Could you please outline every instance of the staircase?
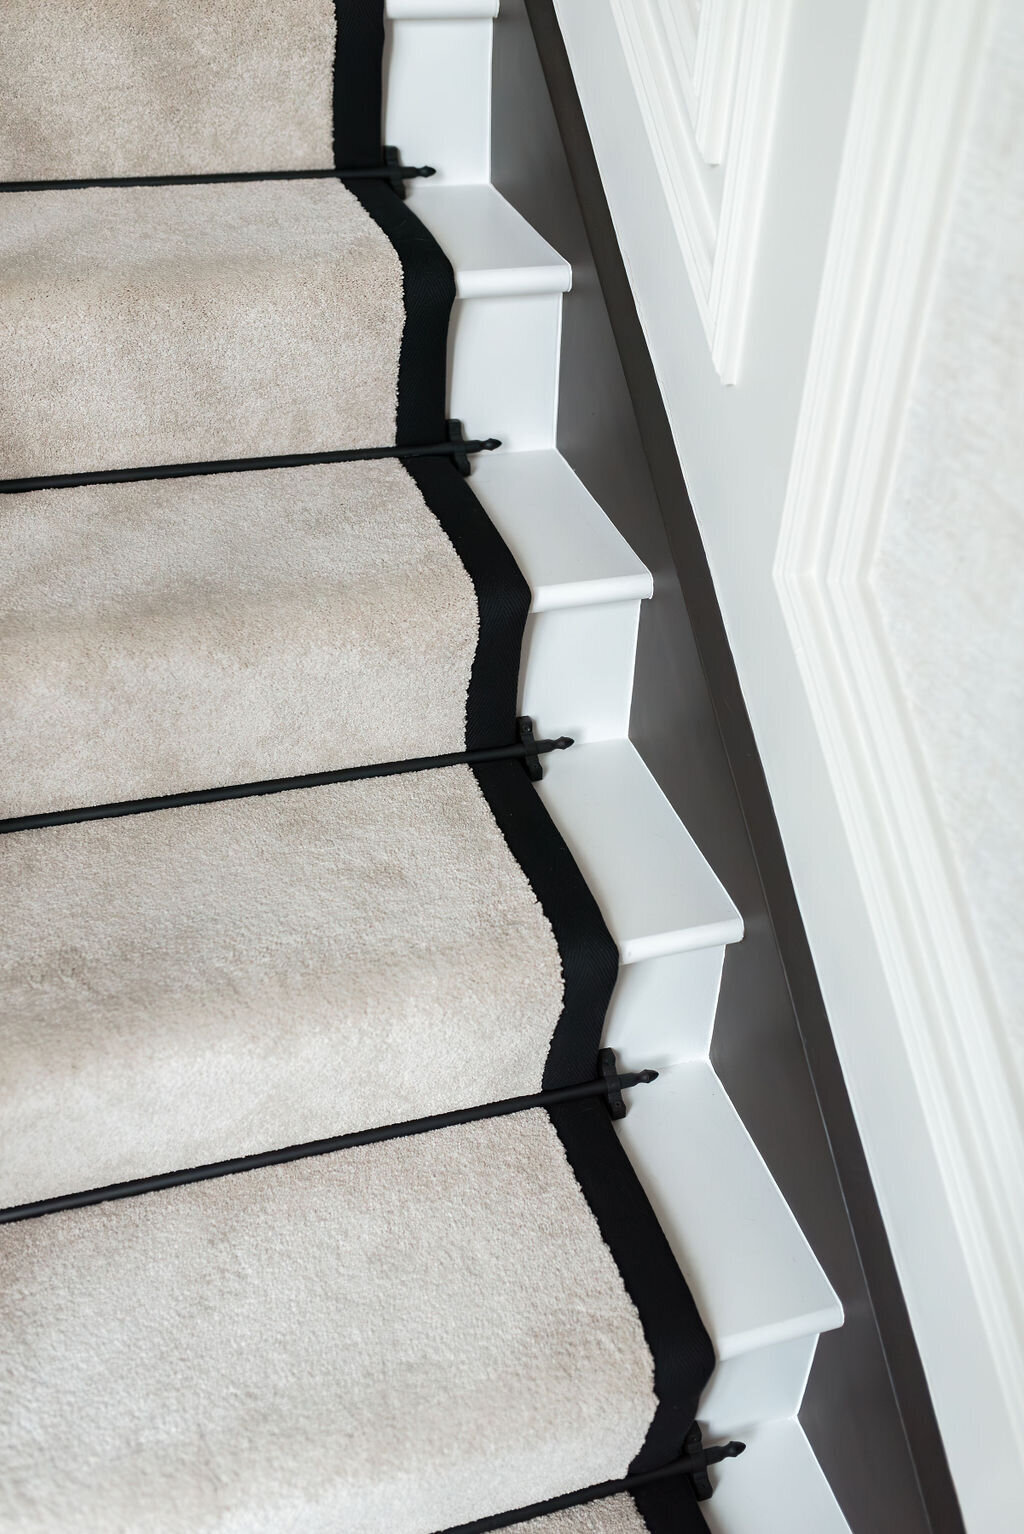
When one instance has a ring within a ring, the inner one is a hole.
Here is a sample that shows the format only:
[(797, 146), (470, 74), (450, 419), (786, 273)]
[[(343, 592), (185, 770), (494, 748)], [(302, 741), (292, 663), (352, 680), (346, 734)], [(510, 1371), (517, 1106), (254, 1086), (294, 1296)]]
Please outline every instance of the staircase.
[[(383, 141), (437, 174), (410, 180), (404, 205), (383, 182), (267, 181), (0, 193), (0, 312), (18, 381), (0, 448), (7, 686), (0, 876), (8, 917), (0, 1029), (3, 1327), (0, 1531), (336, 1530), (406, 1534), (513, 1527), (548, 1533), (840, 1534), (847, 1528), (796, 1419), (819, 1333), (842, 1324), (839, 1303), (710, 1066), (709, 1047), (725, 945), (742, 939), (740, 916), (627, 739), (637, 622), (652, 580), (555, 448), (560, 313), (571, 270), (488, 183), (491, 0), (387, 0)], [(415, 388), (422, 417), (440, 403), (397, 362), (403, 274), (368, 219), (402, 252), (411, 313), (410, 234), (388, 197), (429, 230), (454, 271), (446, 413), (473, 443), (500, 437), (499, 450), (475, 453), (469, 487), (501, 540), (489, 536), (448, 457), (307, 460), (399, 443)], [(243, 336), (225, 364), (216, 316), (266, 313), (347, 282), (344, 313), (320, 308), (287, 366)], [(643, 1482), (684, 1455), (708, 1340), (718, 1361), (697, 1412), (706, 1443), (740, 1437), (746, 1452), (711, 1472), (711, 1500), (691, 1472)], [(141, 357), (139, 336), (207, 282), (206, 321), (180, 360)], [(658, 1080), (626, 1088), (616, 1150), (596, 1045)], [(259, 458), (303, 456), (295, 465), (112, 481), (110, 470)], [(213, 409), (152, 404), (200, 355)], [(109, 267), (128, 258), (143, 276), (122, 281), (99, 336), (87, 322)], [(531, 719), (544, 775), (531, 787), (512, 739), (514, 717)], [(171, 796), (174, 805), (83, 819), (81, 807)], [(12, 41), (35, 13), (18, 0), (0, 22)], [(257, 364), (267, 378), (243, 410), (228, 408)], [(275, 792), (203, 798), (207, 789), (259, 781)], [(441, 766), (437, 760), (507, 747), (499, 761)], [(338, 3), (341, 33), (375, 8)], [(9, 180), (62, 179), (60, 171), (2, 170)], [(427, 758), (435, 764), (382, 776), (381, 765)], [(109, 0), (110, 27), (140, 7)]]

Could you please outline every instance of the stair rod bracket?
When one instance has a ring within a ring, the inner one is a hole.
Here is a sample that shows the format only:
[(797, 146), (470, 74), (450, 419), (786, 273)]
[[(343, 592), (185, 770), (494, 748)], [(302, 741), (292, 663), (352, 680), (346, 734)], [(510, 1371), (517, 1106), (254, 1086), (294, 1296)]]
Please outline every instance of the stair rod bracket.
[(446, 437), (452, 462), (456, 468), (465, 478), (472, 474), (472, 464), (470, 455), (482, 451), (491, 451), (501, 446), (500, 439), (466, 439), (462, 420), (449, 418), (446, 422)]
[(714, 1488), (708, 1474), (708, 1467), (729, 1458), (735, 1458), (744, 1452), (746, 1446), (743, 1442), (731, 1441), (722, 1445), (703, 1446), (701, 1427), (695, 1421), (683, 1443), (683, 1457), (679, 1465), (680, 1471), (689, 1477), (697, 1501), (707, 1501), (713, 1496)]
[(647, 1084), (657, 1079), (658, 1073), (650, 1068), (634, 1073), (620, 1073), (615, 1052), (609, 1048), (601, 1048), (598, 1057), (598, 1066), (601, 1078), (605, 1084), (606, 1100), (610, 1116), (615, 1120), (620, 1120), (626, 1116), (627, 1106), (622, 1094), (624, 1089), (639, 1084)]
[(543, 779), (543, 766), (541, 762), (536, 740), (533, 721), (529, 716), (520, 716), (516, 721), (518, 741), (524, 747), (523, 764), (529, 778), (535, 783)]
[(402, 198), (407, 197), (409, 179), (432, 177), (436, 172), (433, 166), (407, 166), (402, 163), (400, 151), (394, 146), (383, 146), (382, 159), (386, 177), (393, 191)]

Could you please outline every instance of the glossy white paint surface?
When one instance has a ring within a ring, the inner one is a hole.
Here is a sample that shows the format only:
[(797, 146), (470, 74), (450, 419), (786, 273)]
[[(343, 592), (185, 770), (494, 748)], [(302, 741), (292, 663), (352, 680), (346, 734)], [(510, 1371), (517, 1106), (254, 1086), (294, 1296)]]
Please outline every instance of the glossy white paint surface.
[(574, 751), (591, 742), (620, 739), (628, 728), (640, 603), (635, 600), (584, 607), (577, 606), (532, 615), (526, 625), (519, 702), (520, 711), (529, 715), (543, 736), (569, 735), (577, 744)]
[[(708, 1061), (694, 1061), (667, 1068), (657, 1082), (631, 1092), (629, 1112), (619, 1125), (621, 1136), (696, 1299), (720, 1360), (816, 1334), (842, 1324), (842, 1308)], [(670, 1159), (678, 1174), (670, 1180), (663, 1170)]]
[(583, 745), (549, 758), (539, 792), (594, 892), (610, 930), (619, 947), (623, 964), (668, 954), (739, 941), (743, 931), (740, 915), (631, 743), (622, 739)]
[[(481, 183), (488, 179), (490, 154), (490, 75), (492, 27), (490, 19), (471, 19), (487, 14), (482, 6), (466, 12), (466, 19), (434, 18), (408, 1), (402, 7), (402, 17), (388, 28), (386, 52), (384, 142), (399, 148), (406, 163), (435, 167), (436, 182)], [(445, 9), (439, 5), (429, 8), (434, 12)]]
[(711, 1534), (806, 1534), (848, 1534), (848, 1529), (800, 1426), (794, 1419), (766, 1423), (746, 1435), (747, 1450), (741, 1457), (710, 1473), (716, 1488), (713, 1498), (702, 1506)]
[(435, 186), (423, 182), (410, 195), (410, 203), (450, 258), (455, 273), (457, 294), (450, 331), (449, 412), (464, 422), (468, 435), (499, 438), (508, 451), (529, 451), (554, 447), (561, 318), (561, 296), (571, 284), (571, 268), (491, 186)]
[(653, 594), (653, 578), (560, 454), (551, 450), (480, 455), (475, 461), (470, 486), (503, 536), (532, 588), (532, 613), (590, 604), (644, 599)]
[(796, 1416), (803, 1397), (818, 1341), (817, 1333), (772, 1343), (719, 1361), (711, 1381), (700, 1402), (700, 1417), (706, 1438), (718, 1440), (744, 1436), (758, 1424), (775, 1419)]
[(604, 1041), (625, 1059), (659, 1070), (673, 1064), (707, 1058), (722, 976), (725, 946), (684, 950), (620, 967), (618, 980), (606, 1020)]
[[(558, 386), (561, 321), (561, 293), (458, 300), (454, 307), (450, 332), (449, 413), (462, 421), (469, 436), (500, 438), (505, 451), (529, 451), (554, 447)], [(501, 358), (501, 367), (495, 366), (495, 358)]]
[(423, 20), (450, 19), (494, 18), (498, 15), (500, 0), (386, 0), (386, 15), (389, 20), (404, 19), (419, 19)]
[(571, 287), (571, 267), (492, 186), (434, 184), (433, 179), (414, 182), (409, 191), (408, 205), (436, 237), (455, 269), (458, 297), (465, 298), (565, 292)]

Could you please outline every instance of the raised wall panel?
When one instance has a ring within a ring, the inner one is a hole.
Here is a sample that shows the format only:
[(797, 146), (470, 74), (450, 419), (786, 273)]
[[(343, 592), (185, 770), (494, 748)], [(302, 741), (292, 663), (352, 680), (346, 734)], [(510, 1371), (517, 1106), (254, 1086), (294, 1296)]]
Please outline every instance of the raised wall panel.
[(610, 0), (611, 11), (671, 214), (680, 252), (698, 305), (715, 366), (724, 383), (736, 383), (741, 371), (747, 308), (755, 269), (759, 227), (792, 0)]

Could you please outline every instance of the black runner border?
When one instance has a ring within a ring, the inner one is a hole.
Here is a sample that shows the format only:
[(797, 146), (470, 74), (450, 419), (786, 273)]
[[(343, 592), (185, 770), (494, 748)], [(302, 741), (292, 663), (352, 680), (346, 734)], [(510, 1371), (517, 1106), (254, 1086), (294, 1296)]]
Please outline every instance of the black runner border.
[(334, 0), (336, 28), (333, 68), (332, 106), (332, 131), (335, 166), (369, 167), (380, 163), (383, 132), (383, 98), (384, 0)]
[(392, 244), (401, 262), (406, 319), (399, 357), (395, 444), (399, 448), (439, 442), (447, 438), (447, 358), (449, 321), (457, 290), (452, 265), (431, 233), (399, 195), (385, 181), (341, 180), (346, 189), (356, 198)]
[(626, 1288), (636, 1306), (654, 1363), (654, 1383), (658, 1404), (644, 1443), (629, 1467), (630, 1475), (651, 1471), (679, 1457), (686, 1434), (695, 1420), (699, 1398), (715, 1366), (714, 1350), (684, 1276), (603, 1103), (596, 1114), (589, 1111), (595, 1102), (581, 1101), (569, 1112), (566, 1104), (545, 1109), (550, 1116), (603, 1237), (617, 1263)]
[[(467, 699), (466, 748), (483, 749), (497, 740), (515, 739), (518, 683), (523, 640), (531, 599), (530, 589), (507, 545), (450, 459), (404, 459), (403, 464), (454, 547), (476, 590), (479, 632)], [(344, 183), (393, 244), (402, 266), (406, 317), (400, 346), (395, 442), (401, 448), (443, 440), (447, 429), (447, 356), (449, 323), (457, 289), (450, 261), (432, 235), (399, 196), (386, 183)], [(586, 1067), (592, 1073), (596, 1047)]]
[(676, 1478), (637, 1489), (631, 1492), (632, 1499), (652, 1534), (708, 1534), (708, 1527), (697, 1499), (689, 1482), (684, 1478)]

